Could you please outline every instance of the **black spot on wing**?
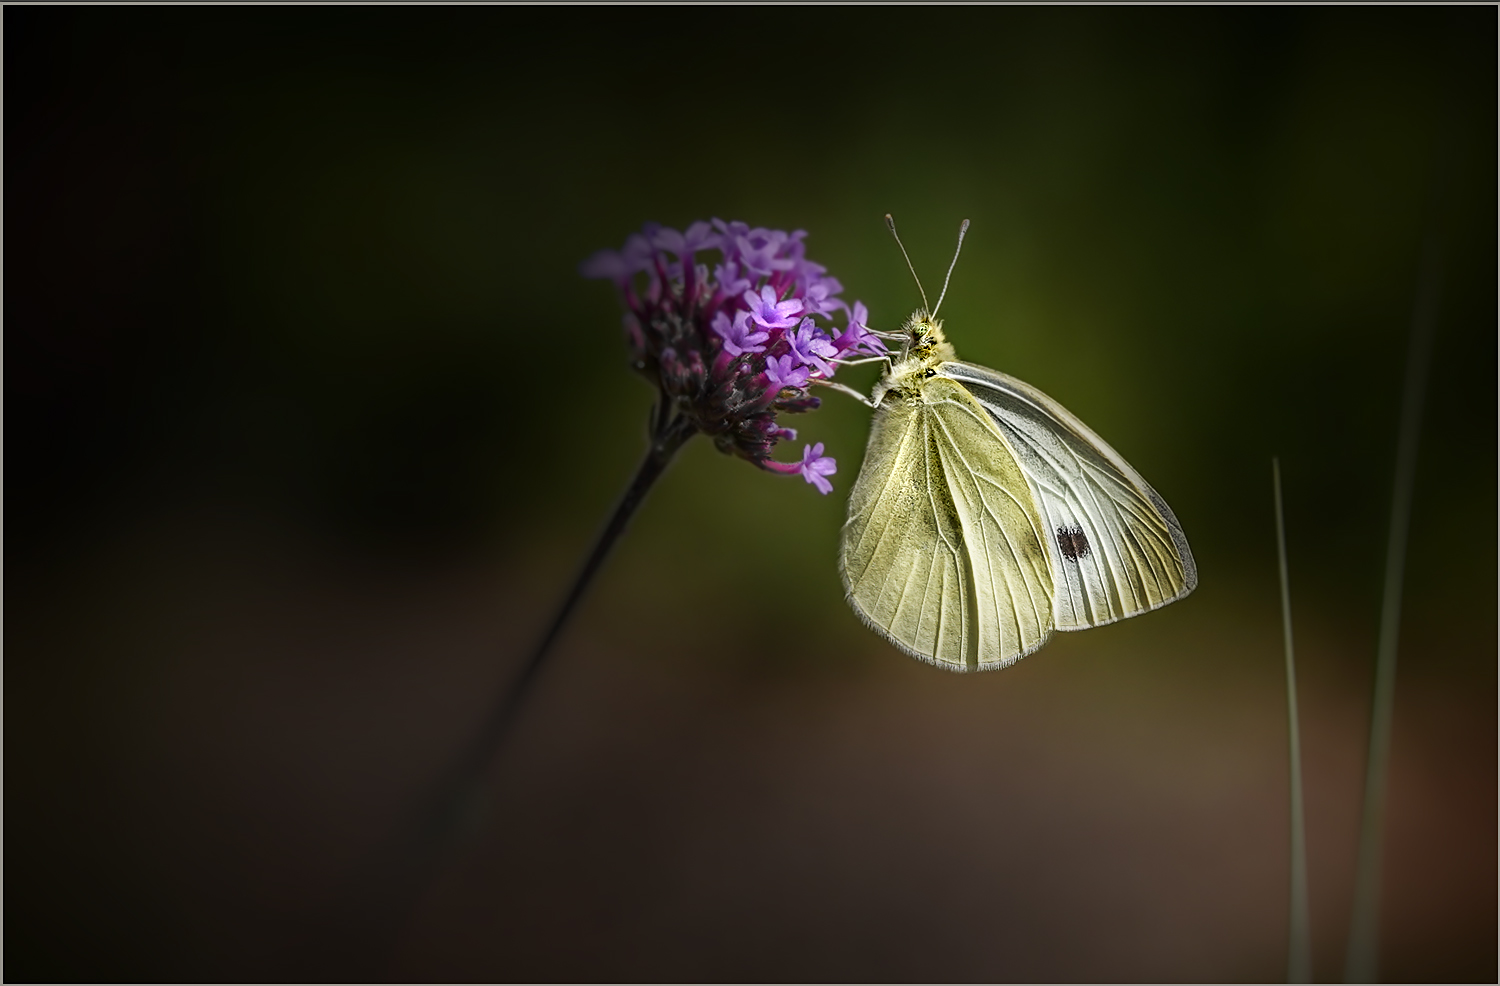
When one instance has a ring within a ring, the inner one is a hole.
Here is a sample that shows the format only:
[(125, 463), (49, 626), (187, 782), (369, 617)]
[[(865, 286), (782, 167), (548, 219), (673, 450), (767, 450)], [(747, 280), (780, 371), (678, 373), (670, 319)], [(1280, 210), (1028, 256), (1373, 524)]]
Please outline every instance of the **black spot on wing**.
[(1091, 549), (1088, 540), (1080, 526), (1059, 527), (1056, 532), (1056, 536), (1060, 551), (1067, 560), (1075, 562), (1081, 557), (1088, 555)]

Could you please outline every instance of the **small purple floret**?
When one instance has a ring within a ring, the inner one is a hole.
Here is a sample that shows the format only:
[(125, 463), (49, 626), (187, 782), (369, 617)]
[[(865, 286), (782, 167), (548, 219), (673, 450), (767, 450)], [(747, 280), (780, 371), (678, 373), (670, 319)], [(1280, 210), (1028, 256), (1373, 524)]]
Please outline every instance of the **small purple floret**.
[(795, 332), (785, 337), (793, 355), (801, 364), (813, 367), (824, 377), (831, 377), (834, 372), (833, 367), (825, 360), (837, 357), (837, 350), (825, 332), (816, 325), (811, 317), (801, 319)]
[(768, 285), (758, 291), (746, 290), (742, 296), (744, 301), (749, 308), (750, 317), (758, 324), (767, 329), (785, 328), (797, 324), (798, 318), (803, 309), (803, 302), (797, 298), (791, 298), (784, 301), (778, 301), (776, 292)]
[(726, 295), (739, 296), (743, 295), (751, 286), (751, 281), (747, 278), (740, 275), (739, 265), (731, 260), (716, 266), (714, 274), (720, 288)]
[(868, 317), (868, 311), (862, 302), (856, 301), (850, 316), (847, 329), (835, 339), (834, 344), (840, 356), (856, 355), (885, 355), (886, 346), (883, 340), (870, 331), (865, 323)]
[(734, 242), (743, 265), (750, 273), (769, 277), (780, 271), (787, 271), (794, 268), (797, 261), (795, 257), (783, 256), (783, 247), (791, 242), (800, 247), (800, 241), (794, 241), (783, 231), (756, 228), (742, 235), (735, 236)]
[(691, 257), (698, 251), (718, 247), (721, 237), (708, 223), (699, 221), (692, 224), (684, 234), (669, 228), (657, 228), (651, 237), (652, 244), (658, 249), (675, 254), (681, 261)]
[(804, 454), (799, 470), (805, 481), (813, 485), (824, 495), (832, 491), (832, 484), (824, 477), (837, 473), (836, 460), (823, 454), (824, 444), (820, 442), (804, 449)]
[(793, 356), (785, 355), (778, 357), (771, 357), (766, 360), (765, 374), (769, 382), (778, 389), (791, 388), (802, 388), (806, 386), (811, 375), (806, 367), (799, 364)]
[(742, 310), (735, 314), (732, 320), (725, 312), (721, 311), (714, 316), (711, 327), (716, 334), (724, 340), (724, 350), (734, 357), (747, 353), (762, 353), (766, 350), (764, 344), (769, 338), (769, 331), (750, 331), (750, 315)]
[[(804, 302), (806, 311), (811, 314), (830, 315), (844, 308), (846, 303), (836, 297), (842, 290), (842, 284), (835, 278), (830, 277), (824, 278), (820, 277), (810, 281)], [(819, 265), (807, 265), (815, 268)]]

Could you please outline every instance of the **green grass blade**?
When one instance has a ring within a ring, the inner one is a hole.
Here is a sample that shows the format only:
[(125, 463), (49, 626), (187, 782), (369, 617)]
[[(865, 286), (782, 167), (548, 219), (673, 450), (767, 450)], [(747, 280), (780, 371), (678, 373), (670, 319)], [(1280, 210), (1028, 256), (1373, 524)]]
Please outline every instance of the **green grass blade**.
[(1310, 926), (1308, 882), (1299, 722), (1284, 515), (1279, 461), (1273, 457), (1273, 478), (1288, 702), (1291, 851), (1290, 896), (1287, 983), (1311, 983)]
[(1388, 541), (1373, 696), (1353, 912), (1344, 979), (1350, 983), (1376, 982), (1377, 971), (1381, 849), (1394, 698), (1397, 650), (1403, 584), (1420, 428), (1440, 292), (1440, 249), (1435, 237), (1428, 245), (1415, 307), (1404, 383)]

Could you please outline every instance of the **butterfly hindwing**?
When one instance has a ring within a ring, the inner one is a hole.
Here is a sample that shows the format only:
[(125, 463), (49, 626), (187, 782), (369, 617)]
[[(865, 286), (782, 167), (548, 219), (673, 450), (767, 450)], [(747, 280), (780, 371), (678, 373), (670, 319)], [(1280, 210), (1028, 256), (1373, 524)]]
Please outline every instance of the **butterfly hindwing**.
[(1197, 583), (1196, 566), (1179, 522), (1164, 501), (1125, 460), (1070, 412), (1035, 388), (1011, 376), (973, 364), (947, 360), (938, 367), (939, 376), (958, 383), (983, 408), (1010, 445), (1029, 480), (1044, 519), (1047, 549), (1056, 575), (1055, 625), (1058, 630), (1074, 630), (1105, 624), (1163, 606), (1190, 593)]
[(926, 385), (919, 399), (889, 396), (877, 410), (864, 463), (851, 495), (849, 518), (842, 535), (841, 568), (850, 604), (866, 621), (911, 656), (958, 671), (1001, 667), (1040, 647), (1053, 628), (1053, 573), (1046, 547), (1047, 525), (1020, 465), (991, 416), (958, 384), (937, 378)]

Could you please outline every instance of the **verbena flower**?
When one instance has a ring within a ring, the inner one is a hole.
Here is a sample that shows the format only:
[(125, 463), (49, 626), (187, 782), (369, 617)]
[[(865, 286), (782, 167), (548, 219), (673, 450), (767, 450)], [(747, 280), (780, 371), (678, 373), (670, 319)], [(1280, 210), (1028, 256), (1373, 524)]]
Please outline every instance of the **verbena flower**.
[[(796, 432), (777, 423), (777, 414), (813, 411), (821, 402), (807, 391), (815, 381), (832, 379), (842, 358), (886, 354), (886, 345), (865, 326), (866, 306), (856, 301), (852, 310), (839, 296), (843, 285), (805, 255), (805, 231), (784, 232), (717, 220), (694, 223), (682, 232), (650, 223), (628, 238), (621, 251), (600, 251), (582, 265), (583, 276), (614, 281), (625, 307), (624, 326), (634, 368), (661, 390), (664, 414), (712, 437), (717, 447), (776, 473), (801, 476), (825, 495), (833, 489), (826, 477), (837, 472), (834, 458), (823, 455), (823, 443), (805, 447), (801, 462), (781, 462), (770, 457), (778, 441), (795, 439)], [(832, 331), (834, 314), (844, 322), (843, 331)], [(716, 250), (718, 258), (698, 256)]]

